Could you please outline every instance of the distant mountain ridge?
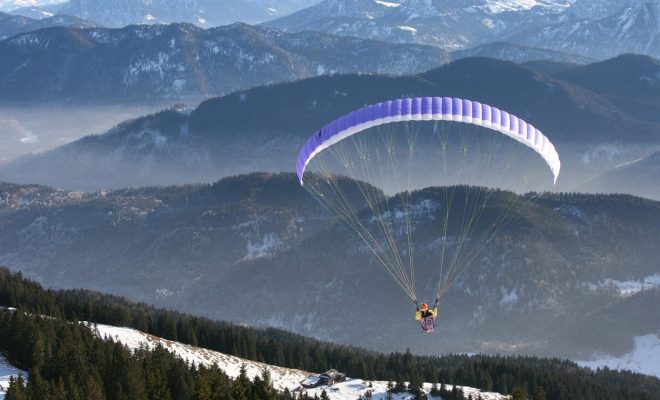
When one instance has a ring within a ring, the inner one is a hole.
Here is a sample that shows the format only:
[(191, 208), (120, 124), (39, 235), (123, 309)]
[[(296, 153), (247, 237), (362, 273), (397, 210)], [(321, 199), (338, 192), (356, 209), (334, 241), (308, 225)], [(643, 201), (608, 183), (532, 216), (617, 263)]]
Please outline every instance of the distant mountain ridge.
[(103, 0), (71, 0), (55, 4), (36, 4), (26, 7), (12, 10), (12, 13), (35, 17), (41, 14), (66, 14), (93, 21), (104, 26), (118, 28), (133, 24), (180, 23), (190, 23), (206, 28), (238, 22), (253, 23), (261, 22), (291, 13), (307, 6), (314, 4), (317, 0), (158, 0), (143, 1), (139, 0), (125, 0), (120, 3)]
[(660, 200), (660, 185), (657, 183), (660, 178), (660, 152), (656, 152), (646, 157), (620, 165), (610, 170), (605, 172), (587, 183), (583, 190), (593, 192), (613, 192), (630, 193), (639, 196), (657, 200)]
[(66, 15), (61, 15), (49, 17), (41, 19), (34, 19), (22, 16), (16, 16), (0, 12), (0, 41), (18, 34), (56, 26), (72, 28), (88, 28), (97, 27), (94, 23)]
[(326, 0), (321, 3), (287, 16), (264, 23), (287, 32), (309, 30), (318, 30), (333, 34), (378, 39), (387, 41), (430, 44), (449, 50), (459, 50), (496, 41), (508, 41), (519, 44), (563, 51), (596, 59), (608, 58), (623, 53), (634, 52), (660, 57), (660, 40), (658, 0), (638, 1), (633, 0), (619, 1), (584, 0), (562, 1), (511, 1), (465, 0), (458, 2), (447, 2), (439, 0), (400, 0), (388, 2), (349, 0)]
[(660, 57), (660, 0), (642, 1), (621, 9), (614, 14), (598, 19), (588, 19), (568, 20), (558, 24), (545, 26), (540, 28), (529, 28), (508, 36), (511, 41), (532, 46), (540, 46), (580, 54), (588, 55), (594, 58), (602, 59), (625, 53), (635, 53), (651, 55), (655, 57)]
[(415, 0), (396, 2), (349, 0), (325, 0), (319, 4), (273, 21), (267, 22), (267, 26), (275, 27), (287, 32), (292, 31), (317, 30), (338, 35), (364, 37), (399, 43), (419, 43), (435, 45), (449, 51), (466, 47), (472, 44), (483, 43), (482, 37), (495, 38), (494, 32), (498, 29), (497, 23), (486, 19), (488, 14), (483, 10), (472, 7), (468, 9), (466, 4), (447, 3), (436, 0), (425, 1)]
[(655, 148), (660, 150), (657, 124), (632, 118), (606, 98), (586, 88), (542, 75), (512, 63), (483, 58), (467, 58), (416, 76), (392, 77), (369, 75), (334, 75), (250, 89), (203, 102), (195, 110), (168, 110), (121, 124), (104, 135), (90, 136), (47, 152), (23, 157), (0, 167), (0, 179), (8, 182), (39, 183), (60, 187), (91, 190), (102, 188), (213, 181), (225, 176), (256, 171), (292, 171), (297, 153), (308, 136), (321, 126), (344, 114), (367, 104), (408, 96), (451, 96), (471, 99), (502, 108), (531, 121), (555, 143), (562, 159), (562, 168), (557, 189), (570, 190), (619, 163), (642, 157)]
[(182, 100), (223, 94), (253, 86), (298, 79), (330, 73), (379, 73), (392, 75), (418, 73), (448, 62), (450, 56), (440, 49), (430, 46), (395, 45), (376, 41), (332, 36), (313, 32), (286, 34), (276, 30), (239, 24), (205, 30), (189, 24), (134, 25), (121, 29), (85, 29), (51, 28), (22, 34), (0, 42), (0, 101), (12, 103), (23, 102), (123, 102), (174, 99)]
[[(0, 14), (0, 36), (20, 35), (0, 44), (0, 102), (32, 104), (46, 102), (85, 103), (106, 103), (201, 98), (223, 94), (255, 86), (333, 73), (376, 73), (390, 75), (408, 75), (423, 72), (453, 60), (473, 56), (485, 56), (519, 63), (540, 60), (584, 64), (590, 62), (588, 58), (568, 53), (499, 42), (449, 53), (434, 46), (388, 43), (380, 41), (334, 36), (311, 31), (287, 34), (274, 29), (238, 24), (205, 30), (189, 24), (155, 25), (134, 25), (121, 29), (94, 28), (91, 23), (71, 17), (59, 16), (38, 20)], [(63, 28), (31, 30), (59, 26)]]
[(627, 54), (612, 59), (593, 64), (566, 69), (553, 74), (556, 78), (583, 86), (608, 98), (620, 108), (635, 117), (660, 123), (660, 61), (651, 57), (631, 54)]
[(561, 63), (584, 64), (588, 64), (594, 61), (594, 60), (584, 56), (544, 48), (525, 46), (507, 42), (493, 42), (461, 50), (457, 50), (451, 53), (453, 59), (457, 59), (469, 57), (486, 57), (523, 64), (527, 62), (538, 61)]

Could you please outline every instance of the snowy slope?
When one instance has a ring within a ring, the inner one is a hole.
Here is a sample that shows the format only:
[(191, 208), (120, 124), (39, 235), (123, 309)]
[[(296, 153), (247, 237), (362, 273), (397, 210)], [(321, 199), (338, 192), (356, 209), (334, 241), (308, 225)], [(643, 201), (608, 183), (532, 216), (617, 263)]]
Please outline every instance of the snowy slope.
[(275, 387), (281, 390), (287, 388), (291, 390), (299, 386), (299, 382), (310, 374), (302, 371), (273, 366), (257, 362), (247, 360), (206, 349), (180, 343), (153, 336), (130, 328), (110, 326), (98, 324), (93, 326), (97, 329), (100, 337), (107, 338), (123, 344), (131, 350), (137, 349), (142, 345), (147, 345), (149, 349), (154, 349), (159, 344), (187, 362), (199, 365), (211, 366), (216, 363), (229, 377), (234, 378), (238, 377), (241, 366), (245, 366), (247, 375), (252, 379), (261, 375), (264, 369), (268, 369)]
[(618, 357), (595, 357), (595, 360), (587, 361), (576, 361), (579, 365), (594, 369), (606, 367), (619, 370), (626, 370), (660, 377), (660, 336), (657, 334), (650, 334), (642, 336), (635, 337), (635, 347), (633, 351)]
[[(120, 342), (130, 349), (138, 349), (142, 344), (152, 349), (159, 345), (163, 346), (174, 354), (190, 363), (201, 364), (208, 366), (215, 364), (230, 377), (234, 378), (238, 376), (241, 366), (245, 366), (247, 375), (252, 379), (261, 375), (263, 370), (267, 369), (270, 373), (274, 387), (281, 390), (285, 389), (294, 390), (300, 387), (299, 382), (311, 374), (303, 371), (274, 366), (248, 360), (214, 351), (160, 338), (129, 328), (96, 324), (91, 326), (97, 330), (99, 336)], [(353, 400), (369, 391), (373, 391), (372, 399), (382, 399), (386, 398), (387, 382), (381, 381), (366, 382), (360, 379), (348, 379), (347, 381), (330, 387), (322, 386), (318, 388), (307, 390), (310, 395), (319, 395), (325, 389), (332, 400)], [(482, 392), (478, 389), (467, 387), (461, 387), (466, 395), (472, 394), (474, 398), (479, 393), (483, 400), (494, 400), (507, 399), (508, 397), (498, 393)], [(411, 394), (400, 394), (392, 397), (392, 399), (401, 400), (409, 398)], [(427, 392), (431, 390), (432, 384), (426, 383), (423, 387)], [(451, 385), (446, 388), (452, 390)]]
[(4, 357), (0, 357), (0, 400), (4, 399), (9, 384), (9, 380), (11, 376), (16, 377), (20, 374), (25, 378), (29, 375), (26, 372), (18, 369), (11, 365)]
[(616, 13), (600, 19), (570, 19), (561, 23), (548, 25), (540, 28), (532, 26), (517, 32), (509, 37), (510, 41), (530, 46), (540, 46), (557, 50), (586, 55), (590, 57), (603, 59), (626, 53), (648, 54), (658, 58), (660, 54), (660, 0), (643, 2), (636, 2), (628, 7), (623, 8)]
[(344, 36), (353, 36), (402, 43), (418, 43), (434, 45), (451, 51), (464, 49), (495, 41), (507, 41), (528, 46), (548, 48), (600, 59), (631, 52), (659, 56), (658, 0), (618, 0), (466, 0), (454, 1), (432, 0), (361, 1), (357, 0), (325, 0), (316, 5), (266, 23), (270, 26), (289, 32), (312, 30)]
[[(317, 395), (320, 397), (323, 390), (325, 390), (331, 400), (349, 400), (358, 399), (361, 395), (364, 399), (367, 395), (370, 391), (372, 400), (382, 400), (387, 399), (387, 382), (378, 381), (366, 382), (360, 379), (351, 379), (346, 382), (341, 383), (328, 387), (323, 386), (318, 388), (307, 390), (307, 393), (313, 396)], [(460, 387), (463, 391), (466, 397), (471, 394), (473, 399), (480, 395), (482, 400), (492, 400), (509, 399), (509, 397), (498, 393), (488, 392), (483, 392), (478, 389), (467, 387)], [(403, 393), (401, 394), (393, 394), (389, 399), (396, 400), (406, 400), (415, 398), (409, 393)], [(428, 383), (424, 383), (424, 391), (428, 394), (433, 386)], [(453, 390), (453, 385), (446, 385), (447, 390)], [(429, 399), (442, 399), (435, 397), (428, 395)]]

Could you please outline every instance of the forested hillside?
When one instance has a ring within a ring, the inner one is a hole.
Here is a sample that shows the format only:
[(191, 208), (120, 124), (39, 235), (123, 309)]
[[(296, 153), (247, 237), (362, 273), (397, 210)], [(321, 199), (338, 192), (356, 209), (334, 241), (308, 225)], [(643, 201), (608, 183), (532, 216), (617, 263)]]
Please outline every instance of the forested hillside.
[(254, 329), (173, 312), (94, 292), (44, 290), (41, 286), (3, 268), (0, 272), (0, 304), (18, 309), (0, 312), (0, 350), (17, 366), (29, 371), (30, 377), (26, 390), (15, 383), (7, 398), (65, 398), (208, 399), (213, 398), (254, 399), (291, 398), (289, 394), (275, 394), (269, 387), (267, 378), (251, 383), (242, 378), (232, 381), (216, 369), (197, 368), (186, 365), (163, 349), (130, 353), (122, 346), (97, 338), (84, 324), (66, 322), (83, 320), (135, 327), (160, 336), (274, 364), (321, 372), (330, 367), (339, 368), (351, 375), (370, 379), (442, 382), (464, 384), (505, 393), (536, 394), (541, 387), (550, 399), (655, 399), (660, 389), (660, 380), (642, 375), (604, 370), (593, 372), (568, 361), (539, 359), (531, 357), (495, 357), (471, 356), (420, 357), (407, 353), (384, 354), (321, 342), (275, 329)]
[[(43, 283), (62, 288), (82, 287), (126, 296), (130, 298), (222, 320), (278, 327), (326, 340), (403, 351), (409, 346), (415, 354), (419, 328), (412, 318), (413, 307), (368, 250), (301, 187), (293, 174), (253, 174), (225, 179), (214, 184), (159, 187), (89, 193), (62, 191), (40, 186), (4, 185), (0, 202), (0, 263), (20, 270)], [(660, 203), (624, 195), (543, 194), (527, 198), (502, 191), (498, 196), (524, 205), (498, 235), (484, 247), (477, 260), (457, 280), (442, 303), (439, 327), (441, 334), (428, 338), (435, 352), (527, 353), (588, 359), (596, 354), (624, 354), (634, 349), (634, 337), (660, 332), (659, 320), (643, 316), (660, 313), (660, 302), (640, 300), (660, 297), (655, 285), (641, 282), (659, 275)], [(443, 190), (431, 188), (415, 193), (412, 202), (424, 218), (414, 219), (415, 245), (428, 250), (418, 257), (416, 281), (420, 297), (432, 296), (437, 281), (435, 260), (439, 257), (437, 216), (443, 203)], [(610, 320), (605, 312), (611, 306), (620, 306), (619, 323), (607, 330), (581, 329), (585, 314), (595, 322)], [(363, 333), (367, 325), (377, 340)], [(364, 306), (373, 310), (365, 315)]]

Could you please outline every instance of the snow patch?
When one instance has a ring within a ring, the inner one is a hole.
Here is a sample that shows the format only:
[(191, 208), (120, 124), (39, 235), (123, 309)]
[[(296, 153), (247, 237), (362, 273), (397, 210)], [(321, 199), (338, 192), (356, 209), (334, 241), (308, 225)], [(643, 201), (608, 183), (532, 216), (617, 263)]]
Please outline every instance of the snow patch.
[(515, 288), (510, 291), (508, 291), (504, 288), (500, 288), (502, 295), (502, 297), (499, 302), (500, 305), (509, 305), (518, 301), (518, 298), (517, 289)]
[(0, 400), (5, 399), (6, 390), (8, 389), (10, 377), (16, 378), (19, 374), (23, 376), (25, 380), (28, 376), (27, 372), (18, 369), (11, 365), (4, 357), (0, 357)]
[(164, 288), (159, 288), (161, 289), (156, 289), (156, 292), (157, 296), (162, 297), (168, 297), (172, 295), (173, 295), (173, 293), (170, 289)]
[(586, 285), (589, 290), (594, 291), (607, 288), (612, 288), (616, 290), (621, 297), (628, 297), (646, 290), (660, 287), (660, 274), (656, 274), (647, 276), (639, 280), (634, 280), (622, 281), (611, 279), (605, 279), (596, 283), (587, 283)]
[(38, 143), (38, 135), (34, 134), (33, 132), (28, 130), (29, 131), (25, 132), (25, 136), (21, 138), (20, 139), (20, 143), (25, 144), (31, 144)]
[(485, 11), (494, 14), (512, 11), (526, 11), (536, 7), (555, 13), (562, 12), (571, 6), (574, 0), (486, 0), (484, 5), (480, 7)]
[(380, 0), (374, 0), (375, 3), (385, 7), (391, 8), (396, 7), (400, 7), (401, 5), (400, 3), (388, 2)]
[(261, 242), (255, 243), (248, 241), (246, 252), (247, 253), (243, 259), (246, 260), (266, 257), (272, 254), (282, 243), (282, 242), (274, 233), (270, 233), (263, 236)]
[[(313, 397), (320, 397), (324, 389), (331, 400), (351, 400), (361, 398), (370, 398), (374, 400), (383, 400), (387, 399), (398, 400), (408, 400), (414, 398), (410, 393), (406, 393), (392, 394), (388, 397), (387, 388), (387, 382), (377, 381), (366, 381), (359, 379), (352, 379), (344, 382), (336, 384), (330, 387), (324, 386), (306, 390), (307, 394)], [(480, 398), (484, 400), (499, 400), (508, 399), (508, 397), (497, 393), (483, 392), (478, 389), (462, 386), (457, 386), (462, 389), (466, 398), (471, 394), (473, 399)], [(423, 389), (428, 395), (434, 384), (427, 383), (423, 383)], [(445, 385), (446, 389), (451, 391), (454, 387), (451, 385)], [(429, 395), (428, 398), (434, 398)]]
[(635, 337), (635, 346), (634, 350), (619, 357), (608, 357), (596, 356), (594, 360), (588, 361), (576, 361), (581, 366), (593, 369), (605, 367), (618, 370), (626, 370), (654, 376), (660, 378), (660, 337), (656, 334), (650, 334), (642, 336)]
[(404, 31), (411, 32), (412, 34), (416, 34), (417, 33), (417, 29), (413, 27), (404, 25), (398, 25), (397, 28)]
[(495, 29), (496, 26), (494, 21), (493, 20), (489, 18), (486, 18), (482, 21), (484, 25), (485, 26), (490, 29)]

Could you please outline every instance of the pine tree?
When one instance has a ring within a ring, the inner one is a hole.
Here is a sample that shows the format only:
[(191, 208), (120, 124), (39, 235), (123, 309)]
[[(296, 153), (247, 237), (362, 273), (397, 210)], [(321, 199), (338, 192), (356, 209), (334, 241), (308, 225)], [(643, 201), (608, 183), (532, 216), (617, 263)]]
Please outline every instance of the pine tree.
[(236, 380), (233, 381), (232, 386), (232, 398), (235, 400), (248, 400), (252, 398), (250, 393), (251, 383), (246, 373), (245, 365), (242, 365), (240, 369), (239, 375)]
[(168, 387), (167, 382), (164, 377), (161, 373), (159, 369), (154, 369), (149, 375), (147, 381), (147, 389), (148, 395), (150, 400), (171, 400), (171, 395)]
[(13, 376), (11, 376), (9, 381), (9, 385), (5, 395), (5, 400), (27, 400), (28, 398), (25, 385), (24, 380), (20, 374), (15, 380)]
[(411, 378), (408, 389), (410, 392), (416, 396), (419, 396), (422, 392), (422, 382), (421, 378), (418, 373), (413, 373), (411, 377)]
[(546, 400), (546, 394), (544, 390), (541, 386), (538, 386), (535, 392), (533, 399), (536, 400)]
[(511, 393), (512, 399), (513, 400), (527, 400), (528, 397), (526, 389), (522, 386), (515, 386)]
[(210, 383), (207, 376), (203, 375), (202, 373), (198, 373), (195, 377), (194, 384), (194, 391), (193, 400), (212, 400), (212, 392)]

